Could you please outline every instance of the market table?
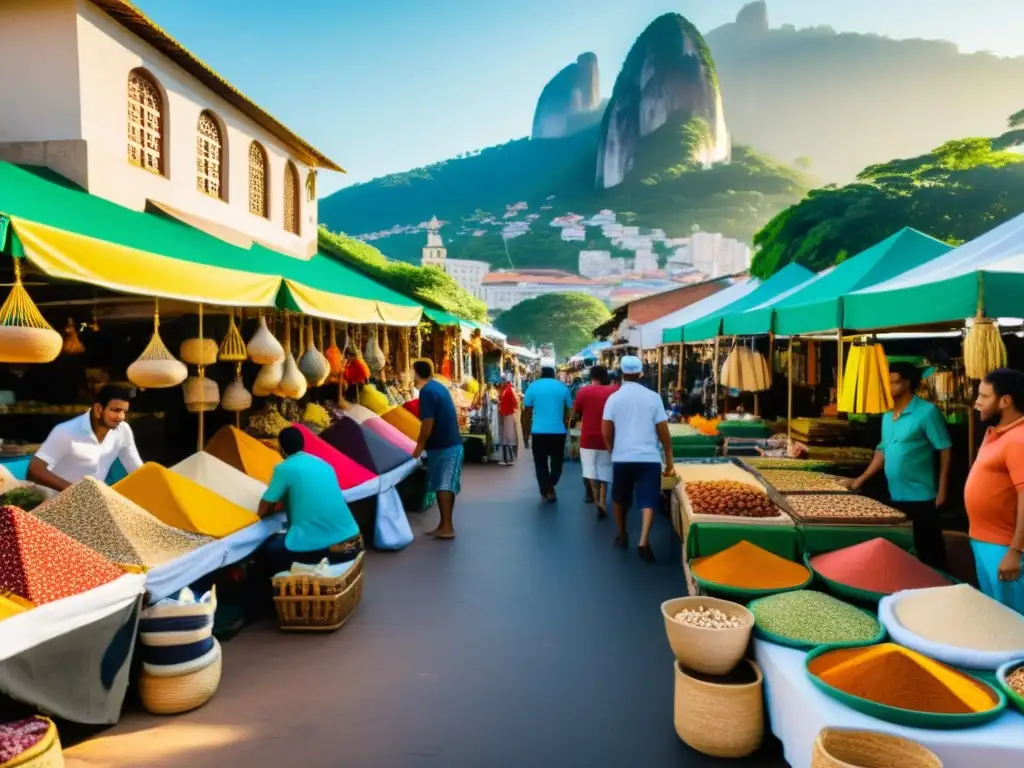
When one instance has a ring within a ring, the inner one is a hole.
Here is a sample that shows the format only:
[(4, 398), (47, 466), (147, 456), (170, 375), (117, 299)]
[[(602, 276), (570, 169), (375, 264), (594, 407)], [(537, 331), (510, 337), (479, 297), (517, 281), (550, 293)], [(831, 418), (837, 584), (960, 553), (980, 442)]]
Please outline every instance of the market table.
[(912, 739), (933, 751), (943, 762), (944, 768), (1020, 768), (1024, 763), (1024, 716), (1011, 708), (995, 722), (985, 726), (961, 730), (926, 730), (890, 724), (849, 709), (819, 691), (809, 680), (804, 665), (806, 652), (788, 648), (760, 640), (754, 640), (755, 657), (763, 673), (769, 721), (773, 734), (783, 743), (786, 760), (792, 768), (810, 768), (814, 740), (823, 727), (835, 727), (879, 731)]

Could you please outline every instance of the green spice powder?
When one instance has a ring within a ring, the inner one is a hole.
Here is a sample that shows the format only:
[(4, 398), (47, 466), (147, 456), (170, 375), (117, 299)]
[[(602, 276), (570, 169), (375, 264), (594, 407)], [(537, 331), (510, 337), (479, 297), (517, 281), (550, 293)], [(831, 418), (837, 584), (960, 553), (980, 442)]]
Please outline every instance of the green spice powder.
[(879, 621), (862, 610), (823, 593), (804, 590), (775, 595), (761, 599), (749, 606), (755, 617), (757, 626), (765, 632), (796, 642), (813, 645), (866, 642), (876, 638), (881, 628)]

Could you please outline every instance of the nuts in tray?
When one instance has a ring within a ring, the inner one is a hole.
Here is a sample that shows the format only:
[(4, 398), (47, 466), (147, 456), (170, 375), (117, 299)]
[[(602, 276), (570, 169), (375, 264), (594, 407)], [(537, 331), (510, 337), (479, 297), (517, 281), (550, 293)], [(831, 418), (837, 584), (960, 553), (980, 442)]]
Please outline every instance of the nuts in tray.
[(761, 470), (761, 476), (782, 494), (791, 493), (811, 492), (824, 493), (849, 493), (843, 485), (838, 477), (818, 472), (793, 470)]
[(907, 519), (903, 513), (886, 505), (869, 498), (852, 494), (845, 495), (787, 495), (786, 500), (794, 514), (801, 518), (814, 519), (834, 518), (841, 519), (885, 520), (887, 522), (901, 522)]
[(694, 514), (720, 515), (738, 517), (761, 518), (776, 517), (781, 514), (766, 493), (748, 484), (734, 481), (703, 481), (689, 482), (684, 486)]

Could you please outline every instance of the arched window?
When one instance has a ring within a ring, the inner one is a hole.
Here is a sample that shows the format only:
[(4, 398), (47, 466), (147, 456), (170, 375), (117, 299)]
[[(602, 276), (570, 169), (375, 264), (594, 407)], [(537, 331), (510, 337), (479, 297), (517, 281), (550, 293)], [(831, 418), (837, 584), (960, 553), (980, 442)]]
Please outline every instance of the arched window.
[(226, 189), (222, 182), (222, 173), (224, 146), (221, 128), (215, 117), (209, 111), (203, 111), (199, 118), (197, 128), (196, 166), (197, 170), (197, 190), (215, 198), (223, 198)]
[(128, 161), (153, 173), (164, 174), (164, 163), (163, 152), (165, 109), (160, 89), (149, 74), (141, 70), (133, 70), (128, 76)]
[(284, 191), (284, 222), (285, 230), (296, 235), (300, 234), (300, 188), (299, 175), (296, 167), (293, 162), (289, 160), (286, 165)]
[(268, 171), (268, 163), (266, 151), (258, 142), (254, 141), (250, 144), (249, 153), (249, 209), (251, 213), (266, 218), (269, 210), (267, 185)]

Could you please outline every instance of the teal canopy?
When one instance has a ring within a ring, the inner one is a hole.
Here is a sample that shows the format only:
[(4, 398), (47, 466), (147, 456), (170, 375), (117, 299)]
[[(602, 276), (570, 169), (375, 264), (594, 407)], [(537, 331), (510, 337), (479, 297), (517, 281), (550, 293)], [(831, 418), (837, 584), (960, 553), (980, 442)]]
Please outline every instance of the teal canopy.
[(883, 241), (821, 273), (814, 279), (759, 306), (742, 313), (729, 315), (722, 320), (724, 335), (750, 335), (765, 334), (771, 331), (787, 336), (835, 331), (843, 326), (843, 295), (886, 281), (939, 257), (953, 249), (947, 244), (909, 228), (905, 228)]
[(722, 334), (722, 318), (729, 314), (742, 312), (766, 303), (781, 294), (791, 290), (815, 278), (814, 273), (799, 264), (789, 264), (749, 293), (731, 304), (714, 311), (700, 319), (683, 326), (683, 342), (688, 343), (697, 343), (710, 341)]

